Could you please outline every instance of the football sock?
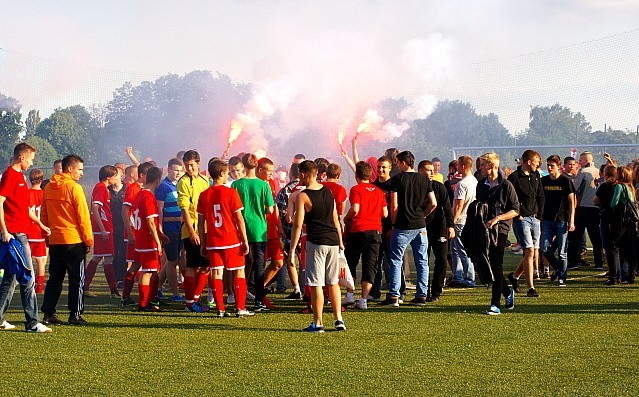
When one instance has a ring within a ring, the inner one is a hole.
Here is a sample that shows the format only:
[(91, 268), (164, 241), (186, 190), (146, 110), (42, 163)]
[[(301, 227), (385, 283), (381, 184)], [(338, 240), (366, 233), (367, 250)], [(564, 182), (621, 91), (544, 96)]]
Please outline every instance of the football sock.
[(149, 305), (150, 299), (150, 285), (148, 285), (138, 284), (139, 300), (138, 306), (142, 307), (146, 307)]
[(136, 274), (131, 272), (127, 272), (123, 283), (122, 297), (123, 299), (128, 298), (129, 298), (134, 285), (135, 276)]
[(93, 278), (94, 278), (95, 274), (97, 270), (98, 263), (97, 261), (92, 259), (87, 266), (85, 276), (85, 281), (84, 285), (85, 287), (85, 291), (88, 291)]
[(193, 276), (186, 276), (185, 274), (184, 279), (184, 283), (185, 297), (187, 306), (193, 305), (194, 301), (195, 279), (195, 277)]
[(103, 267), (106, 280), (108, 284), (111, 293), (116, 292), (117, 292), (117, 285), (115, 277), (115, 272), (114, 268), (113, 263), (104, 263)]
[(236, 303), (236, 308), (239, 310), (244, 310), (246, 307), (247, 285), (245, 278), (241, 278), (235, 277), (233, 282), (234, 286), (235, 295)]
[(224, 296), (223, 279), (213, 279), (213, 295), (218, 311), (226, 311), (224, 303)]

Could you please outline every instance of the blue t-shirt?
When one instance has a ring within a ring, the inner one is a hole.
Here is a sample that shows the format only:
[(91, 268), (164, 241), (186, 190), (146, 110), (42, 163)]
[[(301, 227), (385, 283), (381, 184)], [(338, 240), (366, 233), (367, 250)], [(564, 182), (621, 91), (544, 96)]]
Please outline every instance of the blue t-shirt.
[(174, 183), (167, 178), (165, 178), (158, 187), (155, 192), (156, 199), (164, 202), (164, 205), (162, 213), (163, 217), (163, 222), (162, 226), (164, 231), (180, 231), (182, 222), (181, 221), (173, 220), (168, 221), (165, 219), (174, 218), (181, 218), (181, 211), (177, 204), (177, 191), (176, 187), (177, 181)]

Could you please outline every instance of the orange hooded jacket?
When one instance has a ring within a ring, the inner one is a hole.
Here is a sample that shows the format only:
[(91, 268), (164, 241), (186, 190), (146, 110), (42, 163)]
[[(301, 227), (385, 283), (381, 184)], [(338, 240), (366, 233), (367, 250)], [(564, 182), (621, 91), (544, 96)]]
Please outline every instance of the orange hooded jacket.
[(49, 244), (55, 245), (84, 243), (88, 247), (93, 246), (93, 235), (90, 220), (90, 215), (85, 194), (81, 185), (74, 181), (68, 173), (54, 174), (44, 190), (44, 197), (41, 209), (41, 221), (52, 230), (49, 239)]

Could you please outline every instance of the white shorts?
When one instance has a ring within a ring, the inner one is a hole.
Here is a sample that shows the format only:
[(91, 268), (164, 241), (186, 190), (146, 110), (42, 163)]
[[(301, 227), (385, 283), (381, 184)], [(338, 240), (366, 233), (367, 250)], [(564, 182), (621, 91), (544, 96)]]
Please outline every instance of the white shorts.
[(306, 277), (308, 286), (315, 286), (336, 285), (339, 281), (339, 246), (316, 245), (307, 240), (306, 245)]

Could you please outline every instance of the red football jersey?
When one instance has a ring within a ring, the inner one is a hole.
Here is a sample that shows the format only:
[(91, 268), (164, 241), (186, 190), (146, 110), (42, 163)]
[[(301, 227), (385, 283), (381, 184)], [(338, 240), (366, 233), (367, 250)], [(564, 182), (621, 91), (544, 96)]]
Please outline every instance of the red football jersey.
[[(133, 227), (133, 211), (132, 209), (136, 200), (138, 194), (142, 189), (140, 185), (136, 182), (135, 182), (126, 187), (125, 194), (123, 201), (123, 205), (127, 205), (129, 208), (129, 224)], [(124, 241), (128, 241), (126, 234), (125, 235)]]
[[(38, 219), (40, 219), (40, 213), (43, 200), (44, 191), (41, 189), (29, 189), (29, 209), (34, 211)], [(40, 227), (36, 222), (30, 221), (30, 227), (27, 233), (28, 240), (31, 242), (40, 242), (45, 240), (42, 229)]]
[(205, 217), (206, 225), (206, 249), (210, 250), (217, 249), (225, 249), (239, 246), (241, 242), (239, 235), (239, 231), (236, 227), (234, 213), (243, 209), (243, 205), (239, 195), (235, 189), (220, 185), (210, 187), (201, 194), (198, 201), (197, 212)]
[(4, 203), (4, 212), (6, 227), (10, 233), (27, 233), (31, 222), (28, 214), (29, 194), (29, 190), (25, 176), (11, 167), (8, 167), (4, 173), (0, 177), (0, 196), (4, 196), (6, 199)]
[(132, 215), (133, 227), (135, 234), (135, 248), (137, 252), (148, 252), (157, 250), (157, 246), (155, 241), (148, 226), (147, 219), (153, 218), (157, 229), (159, 232), (159, 213), (156, 201), (155, 196), (150, 190), (142, 189), (137, 195), (134, 206), (132, 208)]
[(346, 190), (343, 186), (338, 183), (334, 182), (322, 182), (322, 184), (328, 188), (332, 193), (336, 203), (336, 208), (339, 216), (343, 215), (344, 204), (348, 198), (347, 195)]
[[(99, 205), (99, 215), (104, 227), (107, 232), (113, 232), (113, 225), (111, 207), (111, 196), (109, 191), (105, 184), (99, 181), (94, 187), (91, 198), (91, 206), (95, 204)], [(92, 211), (91, 214), (92, 228), (94, 233), (99, 233), (100, 229)]]
[(379, 188), (370, 183), (359, 183), (351, 188), (350, 193), (350, 199), (351, 205), (359, 204), (359, 211), (357, 215), (352, 218), (351, 225), (349, 231), (354, 232), (371, 231), (376, 230), (381, 232), (382, 228), (382, 224), (381, 220), (383, 215), (383, 208), (387, 206), (384, 194)]

